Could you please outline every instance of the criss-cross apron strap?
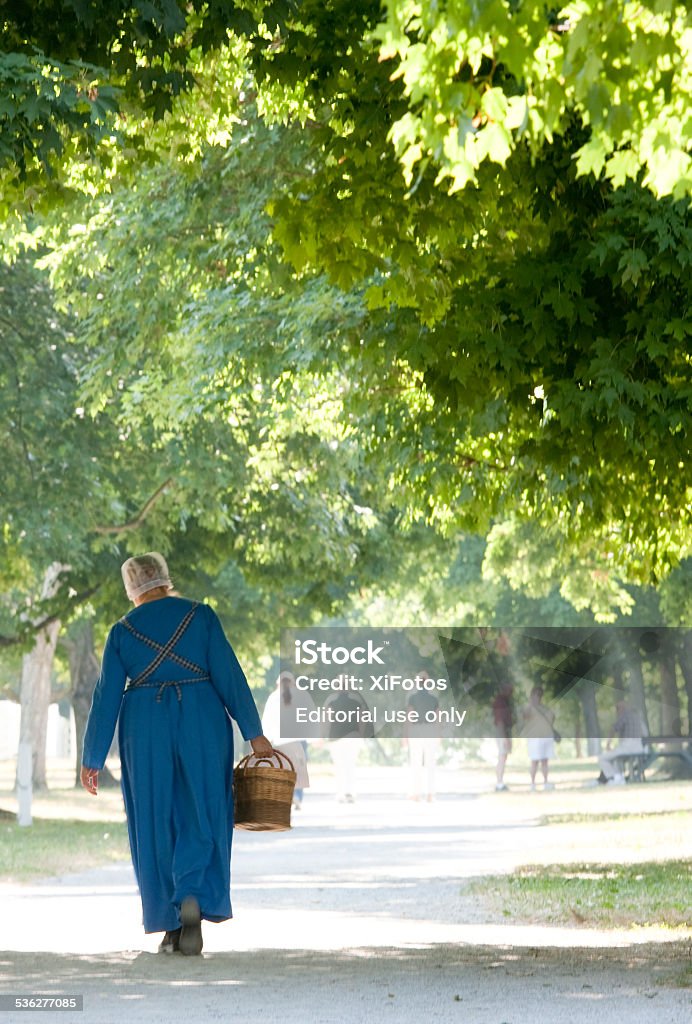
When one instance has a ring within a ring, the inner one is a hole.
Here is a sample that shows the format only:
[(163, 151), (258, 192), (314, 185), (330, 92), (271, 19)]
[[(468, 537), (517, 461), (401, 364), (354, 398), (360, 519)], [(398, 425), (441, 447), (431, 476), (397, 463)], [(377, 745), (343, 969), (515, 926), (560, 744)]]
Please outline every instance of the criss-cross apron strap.
[(173, 649), (177, 644), (187, 629), (194, 616), (199, 602), (195, 602), (179, 624), (169, 640), (163, 645), (141, 633), (124, 617), (120, 621), (128, 630), (142, 642), (157, 650), (157, 654), (147, 667), (134, 679), (129, 681), (128, 688), (143, 685), (162, 663), (168, 658), (199, 676), (208, 676), (207, 671), (185, 657), (175, 654)]

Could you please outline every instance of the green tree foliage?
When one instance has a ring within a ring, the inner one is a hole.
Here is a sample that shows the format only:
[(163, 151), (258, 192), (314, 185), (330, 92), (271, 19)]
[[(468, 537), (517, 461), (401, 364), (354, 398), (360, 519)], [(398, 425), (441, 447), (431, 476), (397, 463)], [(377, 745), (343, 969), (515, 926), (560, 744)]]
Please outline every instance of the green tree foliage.
[[(80, 348), (73, 334), (73, 317), (57, 310), (47, 276), (36, 268), (34, 256), (23, 255), (10, 266), (0, 262), (0, 398), (3, 428), (2, 486), (0, 490), (0, 580), (3, 594), (0, 646), (31, 643), (35, 626), (53, 617), (64, 618), (99, 589), (105, 564), (114, 562), (113, 544), (103, 544), (109, 529), (125, 515), (120, 490), (127, 488), (138, 502), (151, 486), (151, 474), (144, 476), (145, 453), (136, 446), (125, 464), (121, 457), (118, 427), (105, 417), (88, 418), (79, 395)], [(66, 567), (55, 597), (43, 600), (39, 597), (44, 573), (53, 562)]]
[[(616, 186), (641, 174), (655, 194), (682, 197), (692, 188), (689, 150), (692, 121), (689, 116), (691, 15), (687, 6), (674, 0), (614, 3), (609, 0), (581, 0), (551, 9), (537, 3), (500, 0), (480, 5), (464, 0), (433, 4), (412, 0), (192, 0), (135, 0), (134, 4), (104, 0), (45, 0), (11, 5), (0, 26), (0, 74), (4, 95), (0, 115), (0, 166), (5, 166), (5, 184), (36, 186), (45, 172), (59, 175), (64, 184), (94, 187), (88, 177), (80, 182), (65, 167), (100, 145), (105, 164), (114, 160), (113, 132), (119, 132), (134, 149), (146, 146), (142, 117), (158, 119), (171, 112), (176, 97), (204, 79), (208, 57), (224, 49), (238, 57), (248, 52), (272, 116), (299, 111), (356, 142), (363, 131), (386, 119), (386, 136), (396, 149), (408, 186), (429, 167), (454, 191), (476, 182), (478, 169), (487, 160), (503, 166), (524, 145), (536, 153), (562, 129), (566, 117), (576, 117), (590, 130), (574, 152), (580, 174), (603, 172)], [(211, 105), (231, 113), (234, 104), (226, 89), (219, 88)]]
[[(291, 3), (280, 0), (253, 1), (242, 5), (258, 15), (252, 40), (257, 74), (300, 89), (319, 118), (326, 103), (332, 126), (355, 130), (364, 116), (372, 118), (376, 85), (381, 115), (389, 105), (389, 136), (403, 165), (407, 185), (430, 164), (453, 192), (477, 181), (478, 168), (487, 160), (504, 166), (517, 149), (527, 145), (535, 154), (562, 129), (566, 117), (577, 117), (590, 131), (573, 152), (580, 174), (603, 172), (616, 186), (644, 171), (644, 183), (658, 195), (684, 196), (692, 187), (692, 163), (689, 153), (692, 130), (687, 101), (692, 83), (689, 7), (674, 0), (650, 0), (614, 4), (606, 0), (581, 0), (550, 9), (541, 3), (502, 0), (481, 4), (460, 0), (436, 4), (412, 0), (315, 0)], [(240, 32), (248, 30), (241, 14), (229, 23)], [(387, 82), (401, 86), (388, 90)]]
[[(216, 600), (229, 617), (239, 648), (258, 654), (278, 645), (279, 625), (330, 613), (347, 603), (355, 587), (386, 573), (383, 565), (397, 554), (386, 527), (364, 503), (372, 484), (363, 476), (358, 452), (332, 414), (339, 401), (324, 381), (310, 389), (311, 374), (293, 381), (283, 357), (263, 333), (244, 334), (264, 318), (277, 325), (290, 313), (288, 303), (267, 294), (265, 310), (250, 310), (233, 331), (228, 328), (234, 298), (247, 299), (247, 283), (230, 267), (219, 277), (219, 244), (205, 219), (202, 235), (212, 246), (212, 259), (200, 261), (201, 242), (192, 228), (201, 208), (181, 202), (199, 189), (202, 203), (210, 190), (203, 177), (192, 183), (183, 175), (176, 189), (158, 191), (159, 208), (149, 224), (154, 205), (123, 191), (120, 199), (140, 207), (143, 235), (135, 238), (135, 220), (127, 221), (131, 249), (114, 235), (110, 251), (99, 246), (105, 211), (89, 239), (101, 254), (84, 264), (90, 273), (69, 275), (74, 286), (70, 312), (57, 313), (45, 279), (27, 259), (6, 268), (2, 298), (2, 389), (7, 437), (7, 481), (0, 504), (3, 527), (3, 583), (7, 592), (1, 645), (29, 639), (34, 624), (53, 614), (66, 619), (76, 600), (88, 598), (105, 623), (122, 614), (124, 602), (117, 566), (131, 551), (160, 548), (169, 555), (180, 590)], [(61, 591), (48, 602), (36, 600), (37, 579), (49, 559), (68, 565)], [(320, 319), (338, 333), (338, 315), (328, 291), (307, 295), (300, 316)], [(219, 308), (220, 295), (206, 307), (198, 288), (212, 279), (228, 290), (226, 311)], [(147, 269), (160, 286), (131, 290), (137, 264), (148, 250)], [(167, 247), (150, 245), (165, 226), (180, 230)], [(198, 334), (180, 313), (193, 307), (198, 293)], [(218, 319), (214, 347), (204, 345), (212, 312)], [(238, 237), (225, 245), (225, 259), (245, 248)], [(153, 172), (141, 187), (157, 192), (162, 182)], [(87, 256), (86, 241), (79, 254), (65, 252), (64, 263)], [(116, 222), (124, 210), (115, 203), (107, 205)], [(220, 191), (219, 203), (238, 200)], [(153, 323), (159, 323), (161, 338), (152, 337)], [(98, 391), (94, 366), (104, 375)], [(89, 393), (92, 406), (77, 405)]]
[(39, 199), (39, 191), (56, 177), (54, 168), (57, 156), (69, 163), (88, 157), (112, 130), (112, 113), (114, 109), (114, 89), (101, 83), (99, 70), (81, 61), (68, 66), (49, 59), (17, 53), (0, 54), (0, 179), (4, 188), (0, 214), (5, 221), (12, 213), (18, 195), (29, 208)]
[[(204, 77), (204, 57), (228, 42), (226, 21), (236, 5), (225, 0), (133, 0), (40, 0), (12, 3), (0, 22), (0, 182), (2, 189), (0, 215), (4, 221), (17, 213), (44, 209), (71, 191), (90, 191), (107, 186), (116, 166), (150, 159), (153, 127), (169, 114), (176, 100)], [(219, 93), (217, 107), (225, 104)]]
[[(536, 160), (519, 153), (502, 173), (481, 169), (479, 190), (441, 197), (428, 177), (408, 198), (374, 172), (368, 182), (349, 190), (343, 164), (324, 162), (273, 205), (279, 236), (290, 259), (304, 272), (324, 270), (342, 285), (363, 286), (373, 314), (360, 344), (361, 374), (390, 393), (384, 425), (382, 408), (365, 411), (364, 434), (375, 449), (383, 449), (404, 500), (449, 528), (488, 529), (492, 518), (516, 515), (551, 530), (556, 544), (576, 550), (588, 539), (602, 563), (639, 579), (660, 578), (689, 549), (688, 490), (684, 468), (689, 437), (690, 227), (686, 203), (656, 198), (637, 184), (613, 190), (608, 184), (575, 176), (570, 134), (565, 138), (557, 138)], [(362, 215), (367, 203), (380, 210), (377, 218)]]
[[(0, 412), (3, 425), (2, 549), (1, 560), (3, 585), (12, 584), (32, 566), (46, 565), (48, 560), (64, 562), (79, 559), (81, 553), (74, 540), (71, 524), (82, 516), (85, 500), (94, 489), (94, 477), (108, 468), (94, 469), (100, 452), (90, 423), (82, 418), (77, 407), (76, 366), (69, 349), (69, 320), (56, 311), (45, 276), (37, 273), (32, 260), (24, 258), (10, 266), (0, 263)], [(50, 553), (45, 545), (50, 537)]]
[(180, 445), (174, 462), (162, 451), (158, 459), (172, 480), (162, 504), (192, 538), (206, 531), (256, 586), (281, 595), (285, 614), (293, 607), (328, 609), (348, 595), (354, 569), (371, 557), (368, 537), (376, 520), (369, 507), (373, 483), (362, 470), (362, 456), (342, 413), (342, 372), (323, 357), (330, 350), (338, 357), (344, 338), (366, 314), (356, 296), (345, 296), (323, 281), (313, 280), (298, 289), (268, 242), (269, 225), (263, 208), (277, 175), (293, 175), (303, 147), (299, 137), (288, 147), (285, 135), (253, 121), (237, 149), (214, 152), (192, 172), (160, 166), (142, 176), (137, 186), (92, 204), (81, 230), (68, 235), (51, 260), (62, 299), (74, 311), (84, 352), (82, 390), (94, 415), (107, 415), (117, 422), (127, 445), (139, 432)]
[[(480, 229), (466, 241), (443, 235), (448, 303), (444, 318), (424, 326), (417, 311), (395, 305), (373, 309), (372, 288), (381, 288), (386, 272), (374, 273), (345, 292), (319, 274), (318, 245), (338, 227), (321, 192), (310, 205), (316, 239), (312, 269), (289, 275), (265, 209), (277, 192), (295, 196), (320, 174), (310, 132), (265, 127), (249, 108), (231, 150), (210, 150), (203, 161), (185, 171), (155, 167), (133, 188), (90, 204), (79, 231), (68, 234), (51, 259), (64, 301), (79, 313), (79, 334), (89, 354), (81, 384), (96, 411), (111, 406), (125, 431), (144, 424), (151, 435), (187, 429), (200, 437), (211, 430), (237, 482), (262, 476), (265, 483), (247, 507), (280, 508), (290, 524), (298, 507), (321, 508), (331, 522), (364, 520), (348, 512), (349, 502), (405, 521), (427, 520), (444, 533), (492, 530), (488, 565), (538, 594), (560, 582), (569, 600), (602, 613), (632, 603), (620, 581), (663, 577), (687, 549), (684, 464), (688, 391), (685, 350), (690, 235), (683, 207), (634, 186), (618, 191), (576, 178), (568, 156), (554, 145), (535, 167), (533, 193), (496, 189), (504, 220), (514, 214), (514, 228)], [(214, 488), (219, 458), (198, 457), (193, 468), (201, 486), (191, 511), (214, 530), (229, 527), (221, 505), (204, 512), (206, 488)], [(448, 215), (460, 223), (474, 211), (463, 195), (442, 198)], [(263, 561), (261, 535), (271, 550), (281, 550), (283, 526), (257, 534), (254, 562)], [(632, 277), (631, 252), (646, 254)], [(392, 254), (391, 278), (404, 274)], [(423, 273), (413, 265), (409, 281)]]
[(551, 9), (540, 3), (499, 0), (486, 4), (452, 0), (440, 5), (412, 0), (385, 0), (386, 18), (376, 29), (381, 58), (397, 58), (396, 77), (401, 77), (409, 108), (390, 133), (410, 178), (418, 162), (431, 160), (454, 190), (476, 180), (477, 169), (486, 158), (502, 165), (524, 139), (536, 152), (560, 130), (567, 112), (576, 114), (591, 130), (574, 154), (580, 174), (603, 174), (617, 186), (644, 171), (644, 183), (658, 195), (682, 196), (692, 188), (692, 161), (689, 154), (692, 126), (687, 100), (692, 86), (692, 22), (688, 5), (669, 0), (615, 3), (606, 0), (579, 0)]
[[(291, 7), (269, 47), (260, 26), (254, 41), (254, 69), (259, 83), (279, 81), (311, 110), (314, 158), (291, 188), (271, 201), (275, 236), (299, 274), (325, 272), (340, 288), (364, 287), (373, 316), (362, 345), (361, 374), (402, 396), (360, 423), (373, 448), (384, 450), (404, 502), (448, 528), (487, 529), (492, 519), (512, 514), (549, 532), (558, 550), (578, 555), (588, 541), (601, 572), (621, 572), (633, 579), (659, 579), (689, 550), (688, 491), (684, 472), (689, 426), (689, 221), (687, 201), (655, 196), (635, 177), (650, 157), (634, 160), (627, 174), (614, 171), (635, 147), (632, 132), (623, 134), (608, 175), (585, 156), (606, 129), (582, 102), (588, 39), (632, 95), (652, 90), (675, 141), (660, 129), (655, 163), (687, 168), (688, 122), (680, 135), (676, 112), (686, 111), (689, 29), (681, 7), (652, 10), (625, 5), (617, 32), (598, 5), (582, 4), (553, 19), (535, 5), (443, 5), (389, 4), (390, 26), (399, 11), (407, 29), (405, 50), (415, 64), (407, 91), (373, 39), (381, 36), (378, 4), (335, 2)], [(468, 40), (478, 27), (476, 18), (503, 44), (510, 38), (528, 62), (551, 41), (563, 54), (561, 70), (542, 73), (542, 116), (491, 163), (505, 98), (494, 74), (509, 96), (536, 94), (532, 76), (513, 75), (481, 40), (469, 56), (454, 27)], [(462, 95), (478, 160), (452, 196), (439, 189), (447, 157), (442, 146), (420, 146), (402, 170), (389, 143), (416, 112), (446, 133), (447, 95), (439, 84), (446, 74), (458, 104)], [(661, 63), (637, 63), (662, 34)], [(675, 187), (657, 189), (682, 195), (689, 183), (683, 170)], [(437, 44), (457, 64), (434, 63)], [(654, 116), (645, 102), (640, 129)], [(649, 76), (670, 86), (657, 92)]]
[[(134, 140), (164, 112), (150, 144), (163, 161), (132, 182), (85, 177), (80, 185), (113, 193), (69, 213), (74, 225), (55, 248), (54, 275), (85, 347), (79, 378), (80, 398), (92, 413), (112, 418), (126, 443), (155, 453), (163, 475), (110, 504), (107, 522), (130, 525), (163, 483), (172, 480), (146, 522), (232, 532), (258, 512), (257, 529), (241, 535), (255, 567), (281, 549), (287, 569), (301, 565), (297, 537), (305, 522), (322, 543), (319, 564), (338, 561), (375, 507), (395, 516), (398, 525), (423, 519), (445, 534), (493, 529), (489, 560), (501, 572), (512, 552), (531, 563), (540, 557), (545, 587), (570, 568), (571, 600), (627, 603), (620, 580), (659, 581), (690, 548), (684, 466), (688, 442), (690, 228), (685, 200), (687, 123), (675, 126), (686, 84), (687, 15), (680, 5), (624, 5), (620, 21), (594, 1), (551, 14), (532, 4), (433, 5), (365, 0), (278, 2), (187, 6), (186, 28), (165, 21), (166, 6), (113, 7), (94, 31), (77, 5), (74, 47), (19, 21), (5, 39), (22, 53), (37, 45), (60, 59), (106, 66), (107, 85), (123, 89), (129, 106), (118, 127)], [(108, 41), (117, 30), (141, 68), (171, 64), (181, 77), (161, 80), (169, 113), (147, 106), (138, 74)], [(293, 549), (259, 520), (274, 507), (296, 524)], [(602, 62), (594, 84), (613, 99), (606, 112), (587, 87), (590, 51)], [(656, 106), (655, 162), (639, 129)], [(676, 181), (664, 187), (657, 177), (661, 150), (670, 153)], [(424, 135), (438, 129), (463, 141), (454, 153)], [(454, 186), (455, 165), (475, 153), (464, 188)], [(235, 490), (215, 502), (220, 465)], [(605, 164), (589, 162), (595, 138), (602, 140)], [(526, 124), (511, 124), (521, 103), (532, 109)], [(232, 143), (226, 154), (203, 140)], [(243, 61), (255, 77), (241, 84)], [(229, 29), (233, 43), (217, 53)]]

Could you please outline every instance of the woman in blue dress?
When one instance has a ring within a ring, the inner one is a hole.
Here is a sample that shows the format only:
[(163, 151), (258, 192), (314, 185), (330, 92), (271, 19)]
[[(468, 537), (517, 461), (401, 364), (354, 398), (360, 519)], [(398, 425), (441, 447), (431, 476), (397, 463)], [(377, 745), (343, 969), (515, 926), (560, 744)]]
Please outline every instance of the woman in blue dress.
[(232, 717), (256, 755), (269, 755), (273, 748), (262, 732), (260, 720), (248, 683), (215, 613), (209, 606), (174, 596), (166, 562), (160, 554), (152, 552), (126, 560), (122, 568), (123, 581), (135, 608), (112, 627), (105, 646), (100, 676), (94, 694), (84, 741), (81, 784), (95, 796), (98, 790), (98, 771), (103, 768), (118, 721), (122, 784), (133, 863), (142, 900), (144, 932), (166, 932), (159, 951), (198, 955), (202, 949), (201, 919), (218, 922), (232, 917), (230, 898), (230, 862), (233, 827), (233, 746)]

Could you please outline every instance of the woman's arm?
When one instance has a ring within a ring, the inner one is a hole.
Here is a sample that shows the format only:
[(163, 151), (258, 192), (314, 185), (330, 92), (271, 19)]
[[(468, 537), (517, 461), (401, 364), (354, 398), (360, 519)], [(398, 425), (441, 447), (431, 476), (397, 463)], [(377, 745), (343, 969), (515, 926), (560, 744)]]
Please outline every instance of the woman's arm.
[[(85, 734), (82, 761), (84, 768), (93, 772), (102, 769), (112, 741), (121, 705), (127, 674), (119, 653), (116, 624), (110, 631), (104, 650), (100, 676), (95, 688)], [(96, 792), (96, 786), (85, 785), (89, 791)], [(82, 773), (82, 784), (84, 785), (84, 773)]]
[(253, 696), (242, 669), (232, 648), (226, 637), (219, 619), (211, 607), (204, 605), (209, 630), (208, 649), (208, 664), (212, 683), (228, 712), (237, 723), (244, 740), (264, 739), (261, 722)]

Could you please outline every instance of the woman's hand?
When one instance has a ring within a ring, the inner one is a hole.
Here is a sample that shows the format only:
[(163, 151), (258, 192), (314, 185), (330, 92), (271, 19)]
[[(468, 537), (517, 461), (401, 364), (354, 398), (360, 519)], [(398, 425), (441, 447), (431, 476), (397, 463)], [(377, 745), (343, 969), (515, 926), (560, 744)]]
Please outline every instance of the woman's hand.
[(82, 766), (80, 776), (82, 786), (92, 795), (96, 796), (98, 792), (98, 779), (99, 771)]
[(255, 738), (250, 741), (254, 755), (260, 757), (269, 757), (273, 755), (274, 749), (264, 734)]

